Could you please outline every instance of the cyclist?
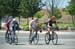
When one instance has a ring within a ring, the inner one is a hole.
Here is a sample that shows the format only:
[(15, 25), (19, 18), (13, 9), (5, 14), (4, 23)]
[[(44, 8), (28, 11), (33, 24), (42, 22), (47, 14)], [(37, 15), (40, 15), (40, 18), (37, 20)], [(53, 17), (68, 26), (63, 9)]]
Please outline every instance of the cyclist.
[(10, 24), (12, 20), (12, 16), (8, 17), (7, 16), (6, 24), (5, 25), (6, 29), (6, 33), (7, 35), (8, 31), (10, 31)]
[(13, 18), (10, 24), (10, 29), (14, 34), (15, 36), (15, 31), (19, 29), (19, 25), (17, 21), (16, 22), (16, 18)]
[(51, 26), (52, 28), (54, 23), (57, 28), (57, 24), (56, 19), (58, 19), (54, 16), (53, 15), (49, 21), (48, 19), (47, 30), (48, 32), (46, 33), (50, 33), (51, 28)]
[(39, 27), (39, 22), (37, 18), (32, 19), (29, 23), (29, 27), (30, 35), (31, 36), (33, 30), (36, 31), (40, 30), (39, 29), (38, 25)]

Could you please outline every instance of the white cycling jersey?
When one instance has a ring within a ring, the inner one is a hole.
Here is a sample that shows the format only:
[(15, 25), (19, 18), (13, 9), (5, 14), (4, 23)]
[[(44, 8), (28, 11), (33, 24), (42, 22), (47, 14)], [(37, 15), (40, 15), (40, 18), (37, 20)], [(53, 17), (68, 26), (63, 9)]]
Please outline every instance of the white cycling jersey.
[(29, 23), (29, 28), (36, 29), (37, 29), (39, 22), (34, 20), (31, 20)]

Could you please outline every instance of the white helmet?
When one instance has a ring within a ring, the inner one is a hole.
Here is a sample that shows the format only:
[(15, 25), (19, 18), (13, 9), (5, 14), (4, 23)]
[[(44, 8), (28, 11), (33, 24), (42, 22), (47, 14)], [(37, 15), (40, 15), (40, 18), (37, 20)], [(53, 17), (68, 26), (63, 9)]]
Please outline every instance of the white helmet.
[(16, 17), (15, 19), (14, 17), (12, 21), (16, 21)]

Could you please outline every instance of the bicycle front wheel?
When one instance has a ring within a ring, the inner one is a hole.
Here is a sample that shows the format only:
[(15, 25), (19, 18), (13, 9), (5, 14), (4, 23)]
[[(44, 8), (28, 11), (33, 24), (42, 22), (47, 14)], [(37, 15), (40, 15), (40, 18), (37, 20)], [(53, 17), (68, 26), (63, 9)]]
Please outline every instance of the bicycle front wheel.
[(52, 34), (52, 42), (55, 46), (57, 44), (58, 40), (58, 36), (55, 32), (53, 33)]
[(18, 44), (18, 37), (15, 33), (14, 39), (14, 43), (17, 44)]
[(11, 33), (7, 34), (9, 35), (8, 39), (8, 43), (11, 44), (12, 44), (12, 38)]

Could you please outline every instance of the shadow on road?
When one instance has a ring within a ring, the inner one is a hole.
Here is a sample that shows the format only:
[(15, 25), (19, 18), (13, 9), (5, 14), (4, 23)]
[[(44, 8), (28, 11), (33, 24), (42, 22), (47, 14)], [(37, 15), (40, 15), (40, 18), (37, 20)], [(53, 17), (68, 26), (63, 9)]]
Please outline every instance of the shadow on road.
[(25, 44), (16, 44), (19, 45), (27, 45)]
[[(58, 44), (54, 44), (57, 45), (66, 45), (64, 43), (60, 43)], [(37, 44), (40, 45), (47, 45), (47, 44)], [(51, 44), (48, 44), (48, 46), (49, 45)], [(52, 45), (53, 45), (53, 44), (52, 43)]]
[(58, 45), (66, 45), (63, 43), (58, 43), (60, 44), (55, 44)]
[(37, 44), (40, 45), (46, 45), (44, 44)]

